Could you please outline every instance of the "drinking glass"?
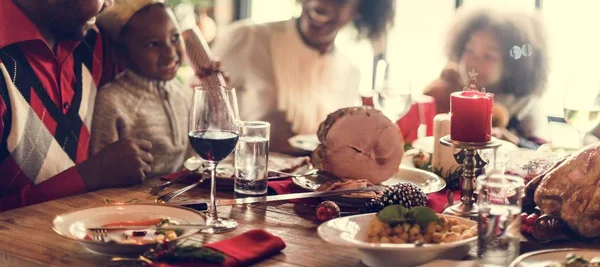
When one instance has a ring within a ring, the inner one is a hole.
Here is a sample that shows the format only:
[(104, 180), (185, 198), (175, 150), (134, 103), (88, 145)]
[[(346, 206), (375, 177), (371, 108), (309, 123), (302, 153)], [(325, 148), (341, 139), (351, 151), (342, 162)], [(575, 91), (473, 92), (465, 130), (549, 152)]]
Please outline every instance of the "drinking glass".
[(412, 94), (410, 86), (404, 87), (394, 87), (385, 85), (385, 86), (375, 89), (373, 93), (373, 103), (375, 108), (379, 110), (391, 120), (395, 122), (403, 117), (410, 109), (412, 105)]
[(520, 223), (521, 204), (524, 187), (523, 179), (519, 177), (501, 174), (493, 173), (492, 174), (479, 176), (477, 180), (478, 204), (478, 231), (477, 258), (479, 266), (507, 266), (519, 255), (520, 229), (521, 221)]
[(210, 199), (207, 221), (207, 225), (213, 227), (207, 232), (212, 233), (220, 233), (233, 230), (237, 227), (237, 223), (234, 219), (218, 218), (216, 203), (216, 188), (215, 177), (217, 165), (232, 153), (236, 146), (239, 136), (239, 115), (235, 90), (236, 89), (219, 86), (194, 87), (193, 99), (190, 117), (189, 132), (189, 140), (192, 147), (200, 157), (206, 161), (205, 165), (209, 169), (211, 174)]
[(594, 81), (584, 80), (569, 81), (568, 89), (565, 90), (564, 105), (564, 118), (567, 123), (579, 132), (580, 149), (584, 147), (584, 142), (586, 134), (594, 129), (600, 122), (600, 85)]
[(270, 130), (270, 125), (268, 122), (256, 121), (245, 121), (240, 123), (240, 136), (235, 153), (235, 183), (234, 190), (236, 194), (249, 195), (263, 195), (267, 193), (268, 158)]

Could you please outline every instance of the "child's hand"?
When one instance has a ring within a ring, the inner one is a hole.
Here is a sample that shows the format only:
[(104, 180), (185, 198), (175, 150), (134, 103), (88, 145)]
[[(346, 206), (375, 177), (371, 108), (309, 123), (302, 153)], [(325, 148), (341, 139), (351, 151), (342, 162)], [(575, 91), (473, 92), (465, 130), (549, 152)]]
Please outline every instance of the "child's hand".
[(198, 78), (202, 80), (214, 74), (220, 73), (225, 79), (228, 84), (229, 82), (229, 78), (225, 73), (222, 68), (220, 61), (216, 60), (201, 68), (200, 72), (195, 74), (199, 77)]
[(510, 142), (514, 144), (519, 144), (520, 138), (516, 135), (511, 132), (507, 129), (503, 127), (493, 127), (491, 131), (492, 136), (493, 136), (498, 139), (503, 140)]
[(151, 143), (145, 140), (135, 139), (122, 139), (105, 147), (105, 148), (87, 160), (76, 166), (88, 190), (93, 190), (110, 187), (126, 186), (141, 183), (146, 177), (146, 173), (151, 171), (150, 165), (153, 161), (153, 155), (149, 152), (152, 147)]

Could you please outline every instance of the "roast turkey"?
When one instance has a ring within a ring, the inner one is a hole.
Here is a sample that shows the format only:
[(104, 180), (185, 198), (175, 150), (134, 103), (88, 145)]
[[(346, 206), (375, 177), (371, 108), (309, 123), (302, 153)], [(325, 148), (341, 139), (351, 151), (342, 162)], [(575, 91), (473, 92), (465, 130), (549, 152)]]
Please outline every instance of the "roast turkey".
[(378, 184), (388, 179), (397, 172), (404, 153), (404, 141), (397, 126), (379, 111), (369, 107), (352, 107), (342, 109), (330, 114), (320, 126), (318, 132), (318, 138), (321, 143), (311, 156), (312, 163), (318, 169), (329, 173), (343, 180), (366, 180), (371, 183)]
[(544, 214), (548, 214), (562, 219), (571, 230), (583, 237), (600, 237), (600, 143), (586, 148), (572, 155), (565, 160), (556, 164), (553, 168), (530, 181), (526, 186), (524, 207), (532, 206), (532, 199)]

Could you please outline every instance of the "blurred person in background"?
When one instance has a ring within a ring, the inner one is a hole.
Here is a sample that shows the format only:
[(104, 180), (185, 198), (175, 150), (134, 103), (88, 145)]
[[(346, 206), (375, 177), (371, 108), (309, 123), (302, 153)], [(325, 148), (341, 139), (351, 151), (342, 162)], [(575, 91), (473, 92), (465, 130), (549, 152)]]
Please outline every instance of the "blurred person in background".
[(271, 151), (297, 154), (287, 141), (291, 136), (303, 134), (316, 134), (319, 125), (329, 113), (343, 107), (359, 105), (359, 93), (360, 71), (347, 55), (336, 49), (334, 42), (339, 32), (344, 26), (352, 24), (362, 38), (379, 39), (393, 24), (395, 0), (301, 0), (302, 10), (300, 17), (284, 21), (261, 24), (254, 24), (249, 21), (240, 21), (233, 24), (219, 34), (213, 46), (213, 52), (221, 61), (222, 65), (230, 79), (230, 85), (238, 90), (241, 120), (259, 120), (271, 122)]
[(542, 106), (541, 100), (546, 88), (548, 73), (547, 43), (544, 26), (537, 13), (514, 10), (494, 10), (483, 8), (477, 8), (458, 11), (447, 40), (446, 52), (449, 62), (438, 79), (432, 82), (425, 90), (425, 94), (435, 98), (438, 113), (446, 113), (450, 111), (450, 94), (468, 85), (470, 71), (475, 70), (478, 88), (485, 87), (487, 91), (494, 94), (494, 126), (491, 133), (496, 137), (511, 142), (521, 147), (535, 149), (549, 140), (548, 120)]

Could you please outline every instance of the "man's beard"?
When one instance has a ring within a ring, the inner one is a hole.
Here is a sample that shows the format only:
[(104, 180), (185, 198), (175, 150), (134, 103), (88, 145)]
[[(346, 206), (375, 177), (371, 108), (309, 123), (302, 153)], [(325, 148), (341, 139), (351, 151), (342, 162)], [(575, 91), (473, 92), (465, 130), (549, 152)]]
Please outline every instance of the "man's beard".
[(79, 26), (81, 27), (74, 28), (67, 31), (58, 29), (54, 30), (53, 31), (56, 41), (80, 41), (84, 39), (85, 35), (85, 34), (89, 28), (85, 26)]

